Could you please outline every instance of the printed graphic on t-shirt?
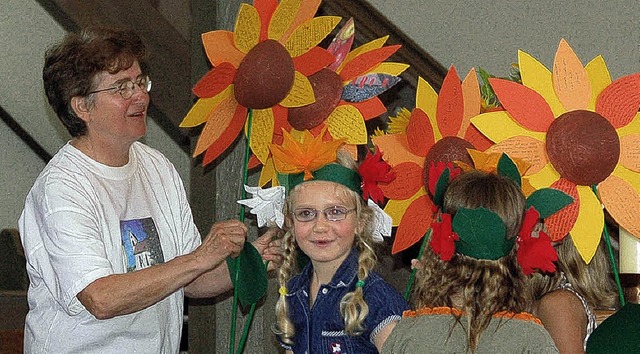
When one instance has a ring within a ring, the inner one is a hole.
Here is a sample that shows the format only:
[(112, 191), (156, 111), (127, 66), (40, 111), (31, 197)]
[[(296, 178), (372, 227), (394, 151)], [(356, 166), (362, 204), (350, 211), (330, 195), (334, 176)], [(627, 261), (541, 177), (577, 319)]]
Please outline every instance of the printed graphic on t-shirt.
[(134, 220), (125, 220), (120, 222), (121, 230), (121, 238), (127, 261), (127, 272), (144, 269), (153, 265), (164, 263), (164, 257), (157, 230), (152, 218), (145, 218)]

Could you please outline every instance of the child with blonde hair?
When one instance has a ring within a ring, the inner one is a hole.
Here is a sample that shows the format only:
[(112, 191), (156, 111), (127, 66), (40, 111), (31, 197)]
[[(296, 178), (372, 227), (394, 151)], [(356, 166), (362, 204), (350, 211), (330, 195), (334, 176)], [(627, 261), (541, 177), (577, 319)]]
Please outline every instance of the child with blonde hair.
[[(277, 321), (275, 331), (282, 345), (290, 353), (378, 353), (386, 338), (408, 306), (400, 294), (373, 270), (376, 264), (376, 256), (373, 243), (376, 218), (373, 208), (378, 209), (375, 204), (366, 202), (361, 195), (362, 177), (355, 168), (355, 162), (346, 155), (340, 155), (341, 161), (333, 162), (312, 170), (307, 170), (307, 180), (302, 176), (306, 173), (289, 174), (287, 179), (288, 195), (284, 206), (285, 220), (283, 246), (283, 264), (279, 271), (280, 297), (276, 306)], [(278, 167), (277, 154), (273, 153)]]

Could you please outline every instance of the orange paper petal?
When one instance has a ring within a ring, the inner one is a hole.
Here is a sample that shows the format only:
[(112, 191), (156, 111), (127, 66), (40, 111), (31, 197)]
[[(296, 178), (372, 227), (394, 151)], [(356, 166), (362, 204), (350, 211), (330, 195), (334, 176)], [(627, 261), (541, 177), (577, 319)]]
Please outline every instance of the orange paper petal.
[(387, 113), (387, 109), (380, 99), (378, 97), (374, 97), (365, 101), (357, 102), (351, 102), (341, 101), (340, 104), (348, 104), (353, 106), (358, 109), (361, 113), (365, 121), (378, 117), (383, 114)]
[(465, 137), (470, 125), (470, 118), (481, 113), (481, 104), (482, 100), (476, 72), (474, 68), (472, 68), (463, 81), (461, 85), (464, 104), (464, 108), (463, 119), (461, 123), (460, 129), (456, 136), (461, 137)]
[(464, 102), (461, 83), (455, 67), (451, 66), (443, 82), (438, 98), (436, 113), (437, 125), (443, 137), (452, 136), (457, 136), (461, 126), (464, 113)]
[(294, 66), (297, 71), (308, 77), (316, 73), (322, 69), (326, 67), (335, 61), (335, 57), (326, 50), (320, 47), (316, 46), (304, 54), (300, 56), (293, 58)]
[(194, 85), (193, 92), (198, 98), (209, 98), (214, 96), (221, 92), (230, 85), (232, 84), (235, 78), (236, 70), (233, 65), (227, 62), (223, 62), (209, 71)]
[(531, 89), (518, 83), (503, 79), (490, 78), (489, 81), (499, 100), (508, 112), (518, 124), (531, 130), (538, 132), (546, 132), (554, 119), (554, 115), (543, 97)]
[(207, 122), (201, 133), (195, 148), (193, 156), (198, 156), (213, 144), (216, 144), (221, 137), (226, 134), (230, 134), (229, 129), (228, 129), (233, 121), (238, 103), (233, 96), (230, 96), (221, 101), (209, 115)]
[(615, 128), (619, 128), (625, 126), (631, 122), (638, 112), (638, 108), (640, 105), (640, 72), (620, 78), (604, 89), (597, 99), (596, 106), (596, 112), (600, 114), (608, 120)]
[(431, 211), (433, 206), (432, 202), (425, 194), (410, 204), (404, 215), (396, 232), (395, 239), (392, 248), (392, 254), (395, 254), (404, 250), (410, 247), (422, 239), (427, 232), (433, 220)]
[(292, 34), (294, 30), (302, 24), (313, 18), (317, 12), (320, 4), (322, 0), (306, 0), (300, 2), (299, 7), (297, 11), (294, 19), (291, 23), (289, 27), (284, 31), (281, 38), (286, 40)]
[(235, 113), (231, 122), (225, 131), (216, 142), (209, 147), (205, 153), (202, 164), (207, 165), (213, 161), (228, 148), (236, 139), (243, 127), (246, 120), (247, 112), (247, 108), (237, 105)]
[(470, 142), (477, 150), (484, 151), (493, 145), (493, 142), (484, 135), (473, 125), (469, 125), (464, 136), (464, 140)]
[(343, 68), (340, 71), (340, 76), (343, 82), (350, 81), (372, 69), (380, 63), (388, 58), (398, 50), (402, 46), (398, 45), (389, 46), (372, 50), (364, 53), (356, 57), (352, 60), (344, 64)]
[(268, 40), (268, 28), (273, 14), (278, 4), (277, 0), (255, 0), (254, 5), (259, 15), (261, 25), (260, 28), (260, 41)]
[(640, 218), (637, 211), (640, 210), (640, 197), (635, 189), (631, 185), (621, 178), (614, 175), (611, 175), (597, 186), (598, 193), (602, 202), (611, 216), (625, 229), (633, 235), (640, 235)]
[(635, 172), (640, 172), (640, 134), (630, 134), (632, 135), (627, 135), (620, 138), (620, 149), (621, 147), (619, 163), (623, 166)]
[(562, 178), (551, 185), (551, 187), (562, 191), (574, 198), (574, 202), (556, 213), (545, 219), (545, 224), (549, 232), (549, 235), (552, 241), (558, 241), (566, 237), (573, 227), (578, 217), (580, 205), (580, 200), (578, 195), (577, 186), (572, 182)]
[(385, 196), (390, 199), (401, 200), (407, 199), (414, 195), (419, 189), (423, 187), (423, 167), (412, 162), (404, 162), (393, 167), (396, 177), (393, 181), (387, 184), (381, 184), (378, 186), (382, 189)]
[(244, 56), (246, 55), (236, 48), (233, 39), (233, 32), (221, 30), (207, 32), (202, 34), (202, 40), (205, 51), (210, 63), (214, 66), (218, 66), (223, 62), (229, 62), (237, 69)]
[(536, 173), (543, 169), (548, 162), (545, 151), (545, 145), (542, 141), (526, 136), (515, 136), (490, 147), (486, 152), (496, 152), (505, 153), (513, 159), (515, 158), (524, 160), (531, 164), (530, 168), (527, 170), (526, 175), (531, 175)]
[(430, 149), (435, 143), (434, 134), (429, 118), (420, 108), (416, 108), (412, 111), (407, 130), (407, 141), (410, 152), (418, 156), (425, 157)]
[(569, 45), (566, 40), (562, 39), (557, 50), (554, 61), (552, 78), (555, 92), (557, 96), (567, 111), (572, 110), (587, 109), (591, 93), (590, 83), (585, 69), (573, 50)]
[(393, 166), (397, 165), (403, 162), (412, 162), (419, 165), (424, 164), (424, 158), (413, 154), (409, 152), (409, 149), (406, 136), (405, 134), (387, 134), (385, 135), (372, 137), (372, 140), (375, 145), (379, 147), (383, 154), (383, 159)]

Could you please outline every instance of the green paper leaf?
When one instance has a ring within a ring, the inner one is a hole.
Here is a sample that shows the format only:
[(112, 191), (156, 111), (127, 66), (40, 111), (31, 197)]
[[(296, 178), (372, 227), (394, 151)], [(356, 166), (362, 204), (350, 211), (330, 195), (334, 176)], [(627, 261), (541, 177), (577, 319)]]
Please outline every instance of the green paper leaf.
[(438, 180), (435, 187), (433, 199), (434, 204), (440, 207), (441, 211), (443, 209), (444, 199), (444, 195), (448, 185), (450, 181), (450, 172), (448, 167), (443, 170), (443, 171)]
[[(239, 256), (239, 272), (237, 282), (235, 285), (238, 295), (238, 300), (243, 307), (256, 303), (266, 294), (268, 284), (267, 271), (261, 256), (255, 247), (249, 242), (245, 242), (244, 246)], [(229, 257), (226, 259), (232, 283), (236, 277), (235, 259)]]
[(515, 238), (506, 240), (506, 228), (501, 218), (491, 210), (484, 208), (471, 209), (461, 208), (456, 213), (452, 222), (453, 231), (457, 233), (460, 239), (456, 244), (456, 252), (478, 259), (496, 260), (508, 254), (514, 246)]
[(570, 196), (562, 191), (551, 188), (542, 188), (532, 193), (526, 200), (526, 207), (527, 209), (532, 206), (540, 213), (540, 218), (543, 219), (547, 218), (567, 206), (573, 203), (574, 199)]
[(498, 174), (507, 177), (511, 179), (520, 187), (522, 186), (522, 182), (520, 173), (516, 165), (511, 158), (507, 155), (503, 153), (500, 158), (497, 167)]

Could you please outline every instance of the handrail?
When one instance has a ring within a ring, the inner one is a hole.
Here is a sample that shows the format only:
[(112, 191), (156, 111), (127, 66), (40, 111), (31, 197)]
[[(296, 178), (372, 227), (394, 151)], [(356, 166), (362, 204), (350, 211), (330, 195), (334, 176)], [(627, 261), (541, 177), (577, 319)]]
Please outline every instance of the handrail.
[(43, 148), (21, 125), (1, 106), (0, 107), (0, 117), (11, 130), (39, 157), (41, 158), (43, 162), (47, 163), (52, 159), (52, 155)]

